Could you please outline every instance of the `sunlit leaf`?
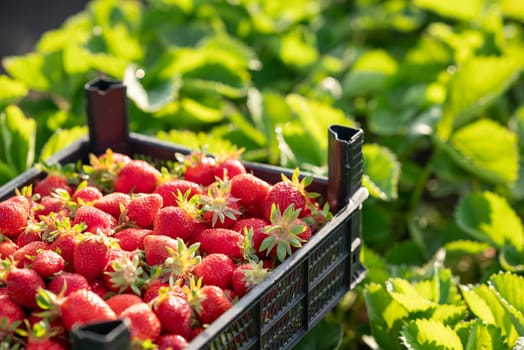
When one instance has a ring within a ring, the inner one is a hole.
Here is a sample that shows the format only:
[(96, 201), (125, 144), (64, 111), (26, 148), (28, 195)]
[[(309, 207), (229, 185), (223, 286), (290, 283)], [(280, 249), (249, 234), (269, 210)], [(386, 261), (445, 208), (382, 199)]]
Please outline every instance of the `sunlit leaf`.
[(400, 173), (400, 165), (394, 153), (387, 148), (378, 144), (374, 144), (368, 143), (363, 146), (364, 166), (364, 172), (363, 183), (366, 187), (372, 196), (385, 200), (392, 200), (397, 198), (398, 194), (397, 190)]
[(508, 0), (501, 0), (501, 7), (503, 12), (505, 16), (524, 22), (524, 3), (520, 1)]
[(28, 90), (25, 84), (19, 81), (12, 79), (5, 75), (0, 75), (0, 111), (8, 105), (16, 102), (27, 95)]
[(9, 105), (0, 116), (0, 160), (4, 160), (16, 173), (21, 173), (27, 169), (33, 164), (35, 156), (36, 123), (34, 119), (26, 117), (21, 109), (14, 105)]
[(515, 328), (520, 335), (524, 333), (524, 278), (518, 275), (506, 272), (492, 275), (488, 281), (489, 287), (496, 291), (496, 295), (502, 305), (508, 314)]
[(445, 349), (462, 350), (463, 347), (459, 337), (451, 328), (437, 321), (422, 319), (418, 319), (410, 322), (402, 328), (401, 332), (403, 345), (408, 349), (413, 350), (436, 350)]
[(459, 165), (473, 175), (492, 183), (501, 183), (512, 184), (517, 180), (519, 165), (519, 157), (517, 139), (516, 134), (510, 131), (494, 121), (489, 119), (480, 119), (457, 130), (451, 137), (448, 144), (444, 144), (444, 148), (455, 161)]
[(39, 159), (44, 161), (51, 157), (54, 154), (62, 150), (87, 134), (87, 127), (83, 126), (78, 126), (70, 129), (60, 129), (55, 132), (47, 141), (42, 148)]
[(430, 0), (415, 0), (415, 4), (421, 8), (433, 11), (442, 16), (454, 18), (467, 21), (468, 20), (475, 20), (480, 16), (482, 8), (485, 3), (481, 0), (462, 0), (458, 3), (446, 1)]
[(479, 320), (477, 320), (471, 330), (465, 350), (475, 350), (479, 349), (492, 350), (509, 350), (510, 348), (505, 342), (505, 340), (502, 335), (499, 328), (492, 324), (487, 324), (483, 323)]
[(485, 191), (470, 193), (461, 199), (455, 210), (455, 218), (457, 223), (460, 228), (473, 237), (481, 241), (488, 242), (498, 247), (506, 245), (514, 245), (519, 250), (523, 249), (524, 241), (524, 230), (520, 219), (505, 199), (499, 195), (492, 192)]

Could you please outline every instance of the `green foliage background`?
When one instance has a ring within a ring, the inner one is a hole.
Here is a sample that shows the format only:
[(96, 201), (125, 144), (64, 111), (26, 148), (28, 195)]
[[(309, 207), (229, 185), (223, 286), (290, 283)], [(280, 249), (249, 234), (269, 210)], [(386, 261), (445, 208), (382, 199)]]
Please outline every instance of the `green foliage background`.
[(44, 33), (32, 53), (2, 60), (6, 75), (0, 77), (0, 185), (86, 134), (83, 87), (85, 83), (102, 74), (123, 81), (128, 88), (131, 130), (192, 147), (207, 144), (211, 150), (243, 146), (246, 160), (299, 168), (317, 174), (326, 175), (327, 145), (326, 128), (331, 124), (354, 126), (364, 129), (364, 183), (371, 195), (364, 205), (363, 231), (365, 247), (361, 258), (370, 271), (365, 282), (347, 296), (298, 347), (304, 349), (361, 348), (404, 349), (524, 349), (524, 289), (521, 274), (524, 269), (524, 172), (521, 157), (524, 151), (524, 90), (522, 71), (524, 59), (524, 2), (512, 0), (287, 0), (150, 0), (146, 1), (92, 0), (84, 11), (67, 19), (59, 29)]

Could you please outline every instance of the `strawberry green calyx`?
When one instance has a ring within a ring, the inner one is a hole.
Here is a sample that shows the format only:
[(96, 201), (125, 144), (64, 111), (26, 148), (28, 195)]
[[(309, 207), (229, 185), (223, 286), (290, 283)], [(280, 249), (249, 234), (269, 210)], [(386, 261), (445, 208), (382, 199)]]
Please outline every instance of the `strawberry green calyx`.
[(226, 222), (226, 218), (235, 222), (242, 214), (239, 208), (238, 198), (230, 196), (231, 184), (230, 180), (223, 180), (217, 179), (213, 184), (209, 186), (207, 195), (199, 195), (199, 201), (202, 206), (202, 210), (204, 217), (211, 217), (210, 223), (212, 227), (216, 227), (218, 223), (223, 224)]
[(298, 236), (306, 230), (306, 225), (303, 223), (297, 222), (301, 211), (300, 209), (295, 209), (293, 205), (288, 206), (282, 214), (280, 210), (275, 204), (272, 204), (270, 219), (271, 224), (263, 228), (262, 230), (268, 237), (263, 240), (259, 249), (259, 251), (267, 251), (266, 256), (273, 255), (281, 262), (284, 261), (286, 257), (292, 254), (292, 247), (299, 248), (301, 247), (304, 240)]
[(256, 253), (253, 242), (254, 231), (253, 228), (250, 228), (244, 227), (243, 232), (242, 231), (243, 236), (242, 249), (244, 257), (245, 260), (258, 262), (259, 258)]
[(143, 269), (140, 265), (140, 258), (138, 254), (134, 255), (132, 258), (128, 255), (125, 254), (120, 257), (112, 261), (111, 262), (111, 271), (104, 272), (109, 278), (110, 282), (114, 288), (118, 288), (118, 293), (122, 293), (129, 289), (138, 295), (142, 294), (140, 289), (145, 283), (145, 279), (144, 277), (145, 273)]
[(175, 279), (187, 276), (191, 271), (194, 265), (198, 264), (202, 258), (198, 255), (199, 243), (195, 243), (188, 247), (181, 238), (176, 238), (176, 251), (170, 247), (166, 247), (170, 256), (163, 262), (163, 271), (171, 278)]
[(183, 285), (182, 290), (186, 296), (188, 302), (191, 307), (196, 313), (200, 313), (202, 310), (201, 300), (202, 278), (196, 279), (193, 275), (189, 279), (189, 285)]
[(49, 320), (53, 320), (61, 316), (60, 305), (63, 301), (65, 292), (67, 288), (65, 283), (58, 295), (46, 289), (40, 287), (37, 292), (36, 297), (37, 304), (42, 311), (38, 312), (36, 315), (44, 318)]

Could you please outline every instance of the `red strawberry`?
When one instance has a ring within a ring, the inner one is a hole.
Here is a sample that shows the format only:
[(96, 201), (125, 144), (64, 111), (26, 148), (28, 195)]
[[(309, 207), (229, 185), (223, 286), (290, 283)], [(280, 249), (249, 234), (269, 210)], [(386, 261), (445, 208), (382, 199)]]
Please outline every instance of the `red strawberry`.
[(131, 198), (128, 194), (119, 192), (114, 192), (108, 194), (97, 200), (93, 201), (93, 206), (109, 214), (115, 218), (115, 219), (119, 219), (121, 214), (121, 208), (126, 208), (131, 199)]
[(32, 314), (26, 319), (29, 323), (27, 333), (25, 350), (67, 350), (64, 342), (66, 335), (62, 328), (62, 324), (60, 320), (56, 319), (51, 322), (45, 319), (42, 319)]
[(178, 245), (177, 240), (166, 236), (154, 235), (149, 235), (144, 238), (144, 249), (146, 261), (148, 265), (159, 265), (163, 263), (170, 255), (168, 249), (168, 247), (175, 251), (176, 251)]
[(219, 287), (211, 285), (202, 286), (200, 285), (201, 281), (194, 283), (194, 280), (191, 280), (189, 291), (189, 302), (195, 313), (196, 318), (203, 324), (210, 324), (223, 314), (225, 312), (232, 307), (232, 304), (224, 292), (224, 290)]
[(153, 279), (155, 280), (149, 282), (142, 295), (142, 300), (147, 303), (151, 302), (154, 299), (159, 295), (159, 292), (160, 288), (165, 287), (169, 288), (169, 283), (160, 279)]
[(120, 248), (126, 251), (133, 251), (138, 249), (143, 250), (144, 248), (144, 239), (147, 235), (152, 234), (153, 231), (149, 229), (133, 228), (126, 228), (114, 234), (113, 238), (117, 240)]
[[(119, 318), (127, 318), (130, 322), (130, 331), (132, 339), (138, 339), (142, 341), (149, 340), (155, 340), (160, 334), (162, 326), (156, 315), (148, 305), (148, 304), (142, 302), (130, 306), (119, 315)], [(174, 322), (174, 319), (169, 321)]]
[(215, 181), (215, 172), (216, 162), (214, 158), (207, 155), (200, 151), (195, 151), (183, 158), (183, 162), (185, 166), (184, 179), (198, 184), (203, 186), (207, 186)]
[(71, 198), (72, 201), (79, 204), (90, 204), (99, 199), (103, 197), (102, 192), (96, 187), (87, 185), (85, 186), (79, 186), (74, 192)]
[(122, 214), (121, 221), (135, 224), (139, 227), (144, 228), (150, 228), (153, 224), (153, 222), (158, 212), (162, 206), (163, 200), (159, 194), (153, 193), (148, 193), (146, 194), (139, 194), (132, 198), (124, 212)]
[(232, 259), (228, 256), (223, 254), (209, 254), (203, 258), (199, 263), (194, 266), (192, 273), (198, 278), (202, 278), (203, 285), (215, 285), (223, 289), (231, 288), (232, 284), (232, 278), (233, 272), (236, 266)]
[(181, 350), (185, 349), (188, 345), (187, 340), (183, 336), (176, 334), (164, 334), (159, 336), (155, 342), (159, 350)]
[(45, 284), (43, 280), (36, 271), (26, 268), (18, 268), (12, 265), (11, 265), (8, 270), (5, 280), (6, 287), (10, 298), (18, 304), (29, 309), (34, 309), (38, 308), (36, 300), (36, 295), (39, 288), (45, 288)]
[(22, 267), (31, 264), (31, 259), (36, 255), (39, 250), (49, 249), (50, 246), (49, 243), (42, 241), (34, 241), (20, 248), (13, 253), (13, 260), (17, 267)]
[(90, 233), (85, 233), (78, 237), (80, 238), (74, 249), (73, 263), (75, 272), (81, 274), (90, 282), (101, 276), (108, 261), (109, 257), (108, 253), (110, 248), (110, 241), (108, 237), (103, 234), (99, 234), (95, 235)]
[(89, 177), (89, 183), (103, 190), (104, 193), (108, 193), (113, 191), (113, 187), (116, 176), (120, 169), (132, 160), (128, 156), (120, 153), (114, 153), (111, 149), (107, 149), (105, 153), (98, 156), (90, 153), (89, 160), (89, 165), (84, 165), (83, 169)]
[(154, 192), (160, 194), (163, 199), (163, 206), (178, 206), (177, 199), (180, 195), (184, 195), (187, 191), (188, 193), (187, 198), (190, 199), (195, 195), (202, 193), (200, 187), (197, 183), (189, 181), (182, 179), (173, 179), (161, 183), (157, 186)]
[(164, 333), (179, 334), (188, 340), (191, 335), (191, 329), (192, 313), (191, 308), (187, 300), (179, 296), (170, 293), (166, 290), (161, 289), (159, 292), (159, 296), (152, 301), (152, 308), (159, 320), (162, 326), (162, 332)]
[(4, 259), (9, 256), (13, 255), (15, 251), (19, 248), (18, 245), (6, 237), (0, 237), (0, 259)]
[(243, 296), (256, 285), (263, 281), (269, 274), (269, 270), (263, 267), (263, 263), (248, 262), (240, 265), (236, 267), (233, 273), (232, 278), (232, 282), (233, 288), (236, 294), (241, 297)]
[(243, 149), (235, 151), (229, 152), (224, 152), (216, 155), (216, 160), (217, 164), (215, 170), (215, 177), (223, 180), (224, 179), (228, 178), (230, 179), (237, 175), (246, 173), (246, 170), (243, 164), (240, 160), (241, 153), (243, 152)]
[[(8, 292), (6, 288), (2, 288), (3, 292), (0, 293), (0, 305), (1, 303), (0, 312), (0, 333), (4, 334), (10, 327), (12, 325), (19, 322), (22, 322), (25, 316), (24, 311), (21, 306), (14, 301), (8, 296)], [(5, 324), (2, 323), (5, 322)]]
[(51, 250), (47, 249), (38, 251), (32, 262), (32, 269), (36, 271), (42, 278), (47, 278), (52, 276), (64, 270), (64, 260), (61, 255)]
[(36, 183), (33, 190), (33, 194), (38, 194), (42, 198), (50, 195), (58, 189), (63, 190), (70, 194), (73, 192), (71, 187), (68, 184), (67, 178), (63, 175), (59, 174), (49, 174), (41, 180)]
[(83, 325), (100, 321), (107, 321), (116, 319), (116, 315), (114, 312), (100, 296), (90, 290), (80, 289), (68, 295), (63, 301), (60, 306), (60, 309), (64, 326), (66, 330), (70, 331), (74, 325)]
[(184, 206), (185, 207), (179, 207), (169, 206), (160, 209), (154, 221), (153, 228), (153, 235), (164, 235), (173, 238), (180, 238), (187, 242), (196, 232), (203, 230), (205, 226), (199, 222), (196, 216), (196, 209), (192, 211)]
[(235, 175), (231, 180), (231, 196), (238, 198), (240, 204), (249, 215), (257, 217), (263, 217), (262, 205), (272, 186), (264, 180), (250, 173)]
[(51, 245), (49, 249), (59, 253), (64, 260), (64, 269), (68, 271), (73, 270), (74, 266), (74, 251), (76, 244), (76, 234), (72, 232), (62, 232), (55, 240)]
[(243, 235), (236, 231), (230, 229), (220, 228), (209, 228), (202, 231), (199, 237), (200, 241), (200, 250), (205, 253), (209, 254), (214, 253), (219, 253), (227, 255), (233, 259), (241, 259), (243, 256)]
[(83, 289), (91, 289), (88, 280), (83, 276), (79, 274), (75, 273), (66, 272), (62, 272), (54, 277), (48, 284), (47, 289), (57, 295), (62, 294), (63, 296), (67, 296), (72, 293), (78, 290)]
[(59, 342), (52, 339), (46, 338), (42, 339), (36, 338), (37, 339), (30, 338), (27, 342), (25, 349), (26, 350), (66, 350), (66, 347)]
[(91, 206), (80, 206), (75, 213), (75, 217), (73, 223), (75, 225), (84, 223), (87, 226), (86, 231), (93, 233), (97, 233), (98, 230), (105, 232), (113, 228), (117, 225), (117, 220), (109, 214), (108, 214), (101, 210)]
[(114, 250), (113, 257), (110, 258), (104, 270), (104, 276), (103, 274), (104, 281), (108, 289), (114, 292), (120, 293), (127, 292), (133, 292), (138, 295), (140, 294), (140, 288), (144, 282), (143, 277), (144, 272), (140, 264), (140, 260), (139, 255), (120, 250)]
[(145, 161), (141, 160), (132, 160), (125, 165), (118, 173), (114, 183), (114, 191), (126, 193), (152, 193), (154, 190), (161, 176), (161, 172)]
[(31, 229), (31, 230), (23, 232), (18, 235), (16, 239), (16, 242), (19, 247), (22, 247), (32, 242), (38, 241), (42, 241), (42, 232), (40, 231), (35, 230)]
[(262, 229), (270, 223), (262, 219), (258, 218), (246, 218), (237, 221), (232, 229), (244, 235), (247, 231), (252, 230), (251, 247), (254, 251), (259, 257), (263, 257), (264, 255), (263, 253), (259, 253), (259, 249), (262, 242), (267, 236)]
[(98, 278), (90, 283), (90, 290), (105, 300), (109, 294), (109, 293), (113, 293), (107, 287), (105, 282), (102, 278)]
[(126, 309), (132, 305), (137, 304), (144, 302), (140, 297), (135, 294), (127, 293), (123, 293), (121, 294), (117, 294), (112, 296), (105, 301), (115, 313), (118, 316)]
[(21, 195), (17, 195), (0, 202), (0, 234), (9, 237), (14, 237), (24, 230), (27, 225), (28, 219), (31, 212), (31, 203), (27, 198)]
[(45, 216), (51, 213), (61, 214), (64, 215), (68, 215), (70, 211), (66, 206), (66, 203), (60, 198), (50, 195), (41, 198), (38, 202), (38, 206), (34, 208), (34, 214), (35, 218), (39, 218), (41, 216)]
[(264, 202), (265, 219), (269, 221), (270, 219), (272, 205), (275, 204), (279, 208), (282, 214), (290, 205), (294, 205), (295, 210), (305, 211), (308, 194), (306, 191), (306, 187), (311, 183), (312, 179), (311, 177), (304, 177), (301, 181), (299, 178), (299, 173), (298, 168), (293, 172), (292, 179), (288, 179), (285, 175), (282, 175), (282, 181), (278, 182), (272, 186)]

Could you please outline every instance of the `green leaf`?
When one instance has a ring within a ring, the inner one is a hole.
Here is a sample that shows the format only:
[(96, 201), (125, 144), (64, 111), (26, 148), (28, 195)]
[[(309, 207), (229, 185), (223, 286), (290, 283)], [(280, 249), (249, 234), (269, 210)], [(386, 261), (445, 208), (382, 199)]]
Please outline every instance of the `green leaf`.
[(510, 185), (517, 180), (519, 167), (519, 156), (518, 151), (517, 138), (515, 134), (492, 120), (486, 119), (481, 119), (461, 128), (454, 133), (448, 143), (442, 144), (445, 150), (457, 164), (474, 175), (488, 182), (498, 184), (506, 184)]
[[(46, 63), (45, 55), (34, 53), (30, 53), (24, 56), (17, 56), (4, 58), (2, 62), (5, 69), (10, 75), (26, 84), (30, 88), (41, 91), (47, 91), (50, 89), (51, 85), (50, 77), (46, 73), (45, 65)], [(56, 66), (59, 66), (58, 61)]]
[(12, 79), (5, 75), (0, 75), (0, 111), (4, 109), (7, 105), (15, 103), (27, 95), (28, 89), (23, 82)]
[(384, 258), (377, 253), (372, 250), (365, 245), (362, 246), (360, 258), (362, 263), (368, 270), (366, 277), (366, 281), (370, 282), (381, 283), (385, 283), (391, 276), (388, 270), (388, 267)]
[(489, 305), (486, 300), (481, 297), (481, 295), (477, 294), (472, 286), (460, 285), (459, 287), (462, 294), (464, 300), (470, 309), (479, 319), (488, 324), (495, 324), (496, 320), (494, 315)]
[(173, 129), (168, 132), (164, 131), (159, 131), (155, 136), (161, 140), (165, 141), (184, 146), (190, 149), (200, 149), (205, 146), (214, 152), (231, 151), (235, 150), (235, 146), (230, 141), (215, 137), (211, 134), (202, 132), (195, 132), (187, 130), (177, 130)]
[(520, 335), (524, 334), (524, 277), (511, 273), (507, 272), (505, 273), (500, 273), (492, 275), (487, 283), (496, 293), (496, 295), (499, 300), (508, 313), (517, 331)]
[(445, 325), (452, 327), (456, 326), (460, 322), (466, 320), (469, 314), (467, 307), (465, 305), (441, 304), (436, 307), (434, 312), (429, 319), (441, 322)]
[(403, 345), (408, 349), (413, 350), (440, 350), (444, 349), (457, 350), (462, 350), (463, 347), (459, 337), (451, 328), (437, 321), (424, 319), (418, 319), (410, 322), (401, 329), (401, 337)]
[(331, 350), (340, 348), (343, 338), (344, 333), (341, 325), (330, 323), (323, 319), (314, 327), (309, 331), (306, 334), (295, 347), (292, 348), (295, 350)]
[(305, 68), (315, 63), (318, 59), (319, 55), (315, 43), (311, 42), (307, 42), (307, 36), (302, 34), (300, 31), (293, 31), (281, 36), (279, 55), (283, 62), (287, 65), (300, 68)]
[(21, 173), (29, 168), (33, 164), (35, 155), (36, 123), (34, 119), (28, 118), (24, 115), (23, 111), (18, 107), (14, 105), (10, 105), (5, 109), (4, 113), (0, 114), (0, 133), (1, 137), (0, 146), (0, 160), (5, 160), (14, 172)]
[(400, 173), (400, 164), (397, 159), (395, 154), (387, 148), (378, 144), (374, 144), (368, 143), (363, 146), (364, 170), (363, 184), (368, 190), (371, 196), (385, 200), (395, 200), (398, 196), (398, 184)]
[(54, 154), (68, 146), (87, 134), (87, 127), (83, 126), (77, 126), (70, 129), (60, 129), (55, 132), (47, 141), (42, 148), (40, 155), (40, 160), (45, 161)]
[(522, 68), (521, 62), (513, 56), (502, 56), (500, 57), (478, 57), (470, 59), (458, 67), (457, 71), (452, 77), (449, 83), (448, 89), (447, 100), (445, 104), (444, 115), (438, 126), (438, 135), (441, 139), (446, 140), (452, 132), (454, 126), (463, 124), (480, 113), (493, 103), (493, 101), (506, 92), (511, 85), (518, 77)]
[(505, 245), (513, 245), (518, 251), (522, 250), (524, 243), (524, 230), (520, 219), (505, 199), (497, 194), (488, 191), (469, 193), (461, 199), (455, 211), (455, 218), (457, 223), (460, 228), (473, 237), (481, 241), (493, 244), (497, 247), (502, 247)]
[(447, 254), (466, 255), (475, 255), (483, 253), (491, 247), (488, 243), (474, 241), (468, 240), (458, 240), (456, 241), (449, 242), (444, 245)]
[(404, 279), (398, 278), (393, 278), (387, 281), (387, 287), (388, 291), (392, 298), (410, 312), (419, 311), (426, 311), (430, 310), (432, 311), (436, 304), (422, 296), (410, 282)]
[(180, 79), (175, 76), (171, 79), (164, 82), (153, 88), (147, 89), (143, 86), (137, 75), (140, 71), (133, 64), (126, 69), (123, 83), (126, 85), (129, 98), (134, 101), (138, 107), (147, 112), (155, 112), (159, 110), (174, 98), (180, 89), (181, 83)]
[(342, 84), (345, 96), (352, 96), (365, 95), (380, 92), (384, 87), (388, 77), (396, 73), (398, 65), (394, 58), (389, 55), (387, 51), (380, 49), (368, 51), (359, 57), (350, 70), (343, 79)]
[(504, 16), (518, 20), (521, 22), (524, 22), (524, 3), (520, 1), (508, 0), (501, 0), (501, 6)]
[(480, 16), (484, 4), (484, 0), (462, 0), (457, 3), (447, 1), (431, 0), (415, 0), (415, 5), (423, 9), (432, 11), (442, 16), (466, 21), (475, 20)]
[(485, 324), (480, 321), (481, 320), (477, 320), (471, 329), (467, 344), (464, 350), (475, 350), (479, 349), (488, 350), (508, 350), (510, 349), (505, 342), (503, 337), (499, 328), (492, 324)]

